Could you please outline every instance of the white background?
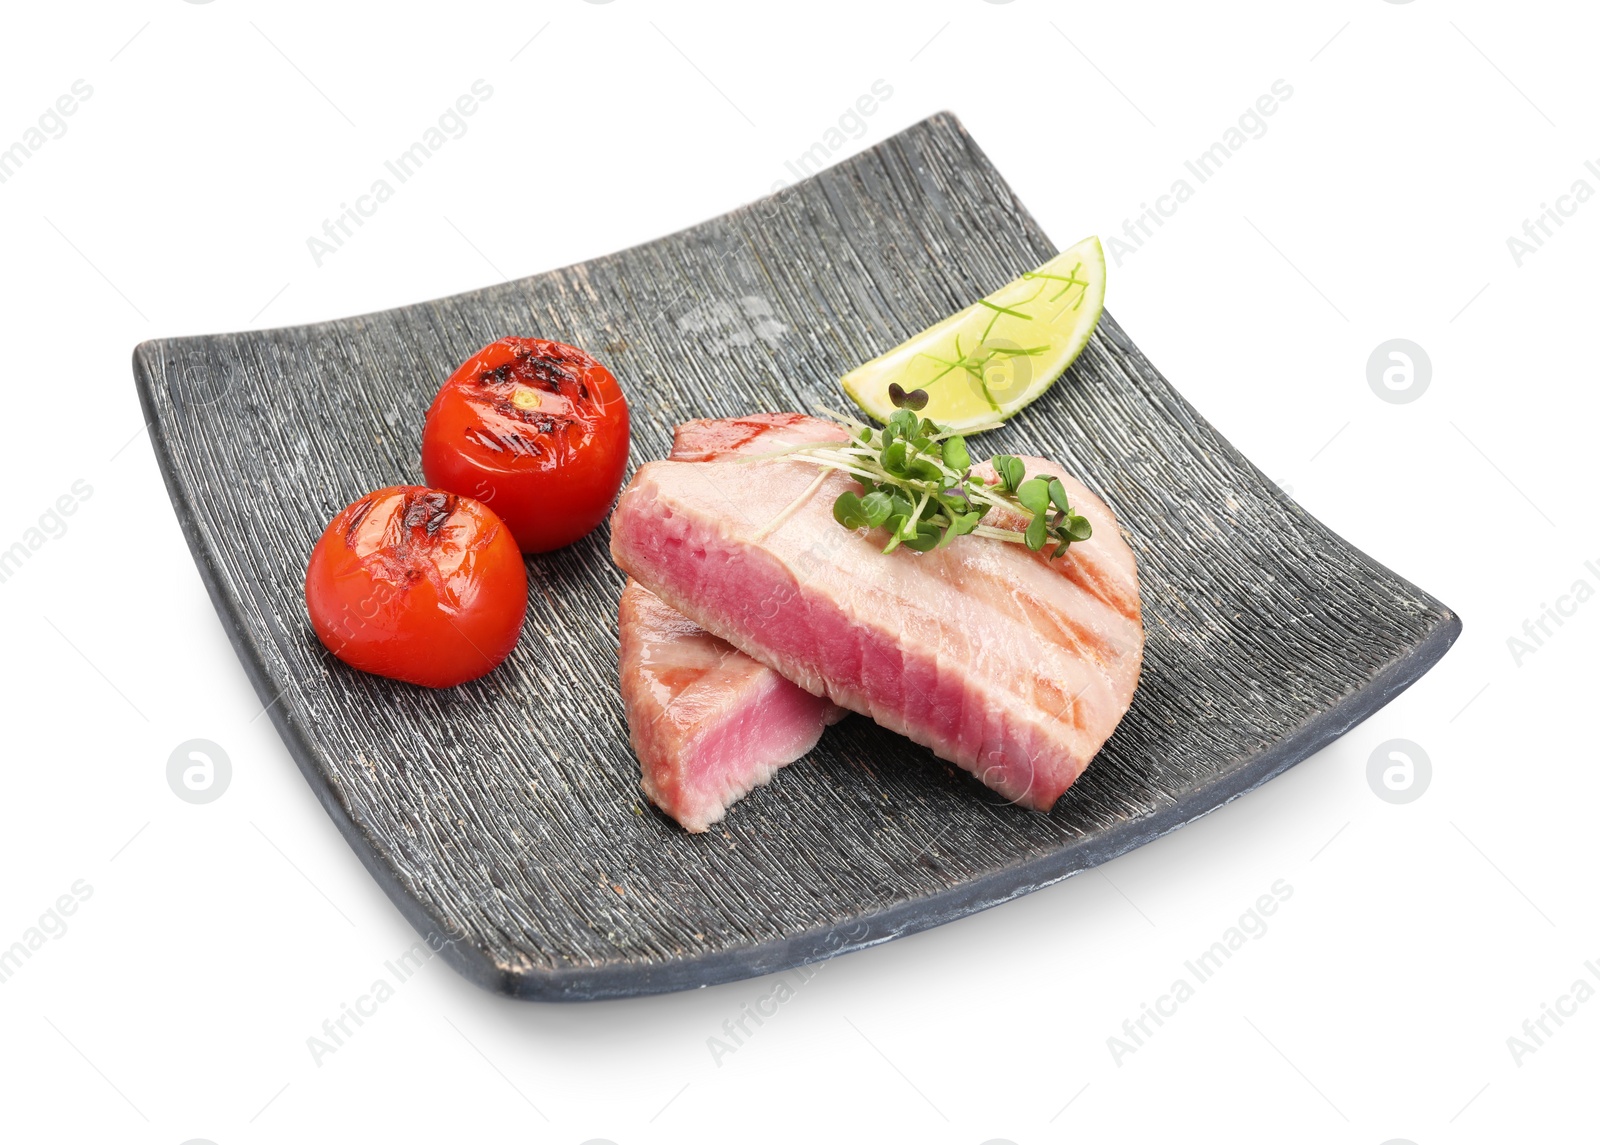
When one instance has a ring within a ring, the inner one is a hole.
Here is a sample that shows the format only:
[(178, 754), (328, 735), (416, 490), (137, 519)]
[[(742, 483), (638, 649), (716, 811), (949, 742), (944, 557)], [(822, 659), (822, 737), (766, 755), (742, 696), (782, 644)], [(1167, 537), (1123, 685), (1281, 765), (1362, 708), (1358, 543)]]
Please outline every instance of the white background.
[[(18, 939), (80, 878), (93, 895), (0, 989), (0, 1137), (21, 1141), (792, 1141), (1056, 1141), (1487, 1142), (1591, 1139), (1600, 1000), (1588, 1001), (1520, 1062), (1506, 1041), (1600, 962), (1594, 721), (1600, 602), (1587, 602), (1519, 665), (1506, 642), (1580, 578), (1600, 589), (1600, 537), (1593, 504), (1597, 202), (1587, 203), (1518, 267), (1505, 241), (1600, 159), (1591, 7), (1431, 0), (1129, 5), (1066, 2), (738, 5), (544, 3), (418, 6), (132, 0), (121, 4), (9, 5), (0, 28), (0, 147), (10, 145), (78, 78), (94, 93), (0, 190), (7, 389), (0, 549), (19, 539), (79, 479), (93, 494), (0, 590), (8, 769), (0, 844), (0, 947)], [(659, 236), (765, 194), (878, 78), (894, 90), (840, 157), (944, 108), (955, 111), (1058, 243), (1115, 233), (1279, 78), (1295, 93), (1250, 143), (1110, 276), (1109, 308), (1191, 402), (1316, 516), (1459, 611), (1466, 633), (1435, 671), (1370, 721), (1258, 792), (1100, 870), (974, 918), (828, 964), (734, 1054), (714, 1063), (706, 1040), (772, 984), (756, 980), (684, 995), (569, 1007), (516, 1004), (477, 990), (435, 959), (320, 1065), (306, 1043), (415, 939), (312, 798), (247, 682), (190, 562), (141, 426), (128, 355), (145, 338), (312, 321), (415, 301), (544, 270)], [(495, 90), (468, 128), (319, 268), (305, 242), (479, 77)], [(1270, 924), (1133, 1054), (1116, 1061), (1106, 1043), (1279, 878), (1294, 888)], [(194, 736), (224, 745), (235, 773), (222, 799), (194, 807), (167, 788), (167, 755)], [(1432, 386), (1409, 405), (1380, 401), (1365, 379), (1368, 354), (1395, 336), (1418, 342), (1432, 359)], [(1421, 745), (1434, 771), (1420, 799), (1395, 806), (1368, 786), (1368, 756), (1391, 737)]]

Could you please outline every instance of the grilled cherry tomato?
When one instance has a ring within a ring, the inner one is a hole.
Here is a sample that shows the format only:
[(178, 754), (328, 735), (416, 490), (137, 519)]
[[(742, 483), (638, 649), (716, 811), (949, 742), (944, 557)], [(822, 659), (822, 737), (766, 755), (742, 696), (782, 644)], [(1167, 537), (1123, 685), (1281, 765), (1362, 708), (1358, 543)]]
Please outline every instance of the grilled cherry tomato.
[(624, 475), (629, 445), (629, 411), (618, 383), (606, 368), (580, 349), (547, 340), (509, 337), (494, 342), (467, 360), (442, 386), (427, 413), (422, 445), (423, 470), (428, 484), (474, 498), (490, 506), (506, 524), (524, 552), (537, 553), (564, 547), (591, 532), (607, 514)]
[(306, 576), (306, 600), (313, 628), (326, 647), (347, 664), (368, 672), (437, 689), (457, 685), (488, 673), (508, 655), (518, 638), (527, 603), (526, 573), (521, 553), (499, 518), (479, 502), (448, 492), (413, 485), (381, 489), (357, 500), (335, 516), (313, 550)]

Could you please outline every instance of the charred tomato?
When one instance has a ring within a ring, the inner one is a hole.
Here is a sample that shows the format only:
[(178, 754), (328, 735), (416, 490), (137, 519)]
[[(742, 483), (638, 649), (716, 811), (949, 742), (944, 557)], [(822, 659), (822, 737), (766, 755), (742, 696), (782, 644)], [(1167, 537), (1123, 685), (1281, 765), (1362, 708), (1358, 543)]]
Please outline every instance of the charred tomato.
[(355, 501), (335, 516), (312, 551), (306, 577), (306, 599), (312, 625), (322, 643), (341, 660), (363, 671), (434, 688), (450, 687), (487, 674), (509, 654), (519, 635), (527, 601), (526, 573), (521, 554), (501, 520), (483, 504), (450, 492), (414, 486), (383, 488)]
[(629, 442), (628, 408), (617, 381), (607, 369), (584, 351), (553, 341), (510, 336), (490, 344), (467, 360), (442, 386), (427, 413), (422, 446), (423, 471), (428, 484), (485, 502), (502, 518), (524, 552), (543, 552), (566, 546), (591, 532), (607, 514), (625, 473)]

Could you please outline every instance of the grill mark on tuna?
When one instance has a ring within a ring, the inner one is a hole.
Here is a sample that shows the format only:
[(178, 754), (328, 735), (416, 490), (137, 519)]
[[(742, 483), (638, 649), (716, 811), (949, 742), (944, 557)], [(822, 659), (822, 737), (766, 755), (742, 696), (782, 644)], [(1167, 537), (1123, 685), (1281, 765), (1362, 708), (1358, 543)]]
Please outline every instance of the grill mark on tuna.
[(1103, 604), (1130, 618), (1138, 619), (1140, 612), (1139, 602), (1136, 592), (1132, 597), (1131, 602), (1122, 579), (1104, 573), (1089, 559), (1057, 561), (1055, 567), (1060, 574), (1077, 587)]

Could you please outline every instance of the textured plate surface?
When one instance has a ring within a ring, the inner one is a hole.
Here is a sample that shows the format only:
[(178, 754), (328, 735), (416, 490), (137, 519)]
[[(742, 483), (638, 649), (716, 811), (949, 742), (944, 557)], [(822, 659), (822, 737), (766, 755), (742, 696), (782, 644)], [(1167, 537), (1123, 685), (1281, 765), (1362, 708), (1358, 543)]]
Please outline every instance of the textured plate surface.
[(295, 328), (150, 342), (135, 350), (134, 369), (169, 492), (215, 604), (276, 726), (326, 808), (400, 910), (471, 980), (518, 997), (575, 1000), (673, 990), (765, 973), (927, 928), (1052, 883), (1174, 829), (1286, 769), (1382, 706), (1442, 656), (1461, 628), (1453, 612), (1339, 539), (1283, 495), (1182, 400), (1108, 315), (1067, 377), (979, 448), (1054, 456), (1109, 502), (1131, 536), (1140, 564), (1148, 644), (1141, 686), (1126, 720), (1093, 765), (1048, 817), (1005, 805), (962, 772), (857, 716), (830, 730), (812, 756), (782, 771), (707, 835), (689, 836), (643, 801), (616, 688), (616, 604), (624, 579), (608, 562), (604, 528), (567, 551), (529, 560), (531, 600), (523, 639), (507, 664), (477, 683), (437, 693), (358, 674), (326, 655), (308, 626), (302, 595), (304, 564), (319, 532), (338, 509), (376, 486), (419, 481), (422, 416), (440, 381), (482, 344), (510, 333), (551, 337), (591, 350), (615, 371), (632, 403), (634, 465), (667, 453), (673, 424), (689, 418), (845, 404), (836, 377), (1052, 255), (1055, 249), (954, 118), (941, 114), (779, 195), (644, 246), (530, 278), (392, 311)]

